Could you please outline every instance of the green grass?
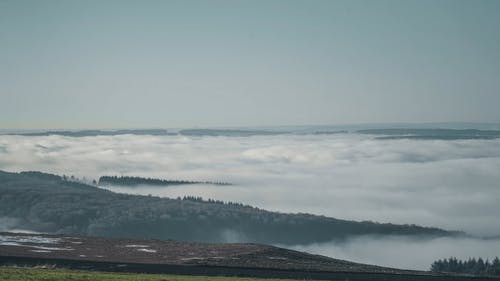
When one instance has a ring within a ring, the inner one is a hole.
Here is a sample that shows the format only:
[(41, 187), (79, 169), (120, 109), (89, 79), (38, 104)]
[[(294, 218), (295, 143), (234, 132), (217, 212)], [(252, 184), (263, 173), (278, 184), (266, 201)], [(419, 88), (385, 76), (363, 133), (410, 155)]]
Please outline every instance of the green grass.
[(92, 272), (87, 272), (70, 270), (56, 269), (19, 268), (0, 267), (0, 280), (5, 281), (116, 281), (120, 280), (129, 281), (279, 281), (277, 280), (284, 281), (287, 279), (271, 279), (249, 278), (227, 277), (193, 276), (170, 275), (148, 274), (114, 273)]

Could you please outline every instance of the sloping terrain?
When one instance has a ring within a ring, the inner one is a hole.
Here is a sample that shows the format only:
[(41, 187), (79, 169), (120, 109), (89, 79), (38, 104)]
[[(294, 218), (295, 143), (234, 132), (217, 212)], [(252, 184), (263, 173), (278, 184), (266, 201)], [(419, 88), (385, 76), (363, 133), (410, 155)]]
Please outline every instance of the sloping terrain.
[(0, 233), (0, 251), (2, 255), (9, 256), (44, 257), (83, 260), (90, 260), (125, 263), (173, 264), (180, 265), (195, 265), (264, 268), (304, 270), (316, 270), (339, 271), (345, 270), (356, 271), (383, 272), (394, 272), (394, 269), (386, 268), (355, 263), (285, 249), (266, 245), (254, 244), (230, 243), (226, 244), (202, 243), (137, 239), (86, 237), (74, 237), (58, 235), (9, 233)]
[(0, 233), (0, 265), (27, 265), (48, 264), (59, 267), (94, 270), (132, 272), (187, 274), (239, 276), (306, 278), (324, 279), (339, 278), (351, 280), (500, 280), (492, 278), (466, 277), (432, 274), (428, 272), (403, 270), (367, 265), (289, 250), (271, 246), (255, 244), (218, 244), (136, 239), (85, 237), (74, 237), (58, 235), (7, 233)]
[(9, 229), (23, 229), (47, 233), (60, 233), (87, 236), (122, 237), (125, 232), (127, 237), (183, 240), (183, 241), (220, 242), (247, 242), (271, 244), (303, 244), (343, 239), (357, 235), (375, 234), (384, 235), (412, 235), (449, 236), (459, 233), (434, 228), (411, 225), (398, 225), (386, 223), (362, 222), (351, 221), (307, 214), (288, 214), (268, 211), (237, 203), (226, 203), (213, 201), (173, 199), (145, 196), (118, 194), (93, 186), (65, 180), (59, 176), (37, 172), (8, 173), (0, 171), (0, 218), (8, 218), (12, 225)]

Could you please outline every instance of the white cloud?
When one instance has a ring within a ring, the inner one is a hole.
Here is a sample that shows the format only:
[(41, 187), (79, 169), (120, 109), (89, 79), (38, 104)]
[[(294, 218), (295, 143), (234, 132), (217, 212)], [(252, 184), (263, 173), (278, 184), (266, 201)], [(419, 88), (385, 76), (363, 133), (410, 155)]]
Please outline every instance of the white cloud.
[(365, 135), (349, 134), (330, 135), (292, 135), (237, 137), (134, 136), (130, 135), (89, 137), (76, 138), (59, 136), (29, 137), (0, 135), (0, 169), (11, 171), (36, 170), (96, 179), (102, 175), (132, 175), (173, 179), (222, 181), (236, 183), (232, 186), (182, 186), (162, 188), (114, 188), (124, 192), (161, 195), (173, 197), (187, 195), (243, 202), (268, 209), (289, 212), (306, 212), (348, 219), (401, 223), (412, 223), (461, 230), (474, 234), (486, 235), (499, 234), (500, 198), (500, 140), (434, 140), (430, 141), (412, 140), (377, 140)]

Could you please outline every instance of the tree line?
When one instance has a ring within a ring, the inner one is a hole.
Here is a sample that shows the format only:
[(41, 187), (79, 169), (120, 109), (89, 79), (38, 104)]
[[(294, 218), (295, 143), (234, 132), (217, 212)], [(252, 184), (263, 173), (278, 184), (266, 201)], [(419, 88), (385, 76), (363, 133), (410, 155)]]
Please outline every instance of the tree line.
[(470, 258), (466, 260), (461, 260), (454, 257), (449, 257), (451, 258), (438, 260), (433, 263), (430, 270), (433, 272), (446, 272), (468, 274), (487, 276), (500, 276), (500, 259), (497, 257), (490, 261), (489, 259), (484, 260), (481, 258)]
[(177, 197), (177, 200), (182, 200), (196, 202), (203, 203), (216, 204), (227, 205), (243, 207), (258, 209), (258, 208), (243, 204), (238, 202), (226, 201), (212, 199), (210, 198), (206, 200), (201, 197), (197, 196), (186, 196), (180, 197), (181, 196)]
[(225, 185), (231, 185), (230, 183), (224, 182), (200, 181), (176, 180), (166, 180), (162, 179), (138, 177), (126, 176), (100, 176), (98, 183), (100, 185), (122, 185), (126, 186), (145, 185), (155, 185), (159, 186), (174, 185), (197, 184), (202, 184)]

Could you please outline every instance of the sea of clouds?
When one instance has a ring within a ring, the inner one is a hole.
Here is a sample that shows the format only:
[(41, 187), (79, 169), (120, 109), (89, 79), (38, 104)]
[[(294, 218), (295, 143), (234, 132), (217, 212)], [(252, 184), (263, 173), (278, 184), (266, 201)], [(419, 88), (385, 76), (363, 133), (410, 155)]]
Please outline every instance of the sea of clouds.
[[(222, 137), (152, 136), (130, 135), (85, 137), (45, 136), (40, 137), (7, 135), (0, 135), (0, 169), (8, 171), (36, 170), (58, 174), (74, 175), (79, 178), (96, 179), (103, 175), (124, 175), (199, 181), (220, 181), (234, 183), (229, 186), (197, 185), (166, 187), (110, 187), (113, 191), (173, 197), (188, 195), (245, 203), (266, 209), (287, 212), (304, 212), (346, 219), (415, 224), (462, 231), (479, 236), (493, 236), (500, 233), (500, 140), (381, 140), (369, 135), (348, 133), (327, 135), (284, 135), (239, 137)], [(466, 241), (448, 240), (405, 241), (395, 237), (361, 237), (343, 244), (301, 245), (296, 248), (341, 258), (411, 268), (427, 268), (432, 260), (452, 255), (492, 257), (500, 254), (500, 241), (471, 239)], [(395, 253), (428, 248), (433, 253), (408, 259), (408, 264)], [(392, 260), (377, 259), (377, 254), (391, 251)]]

